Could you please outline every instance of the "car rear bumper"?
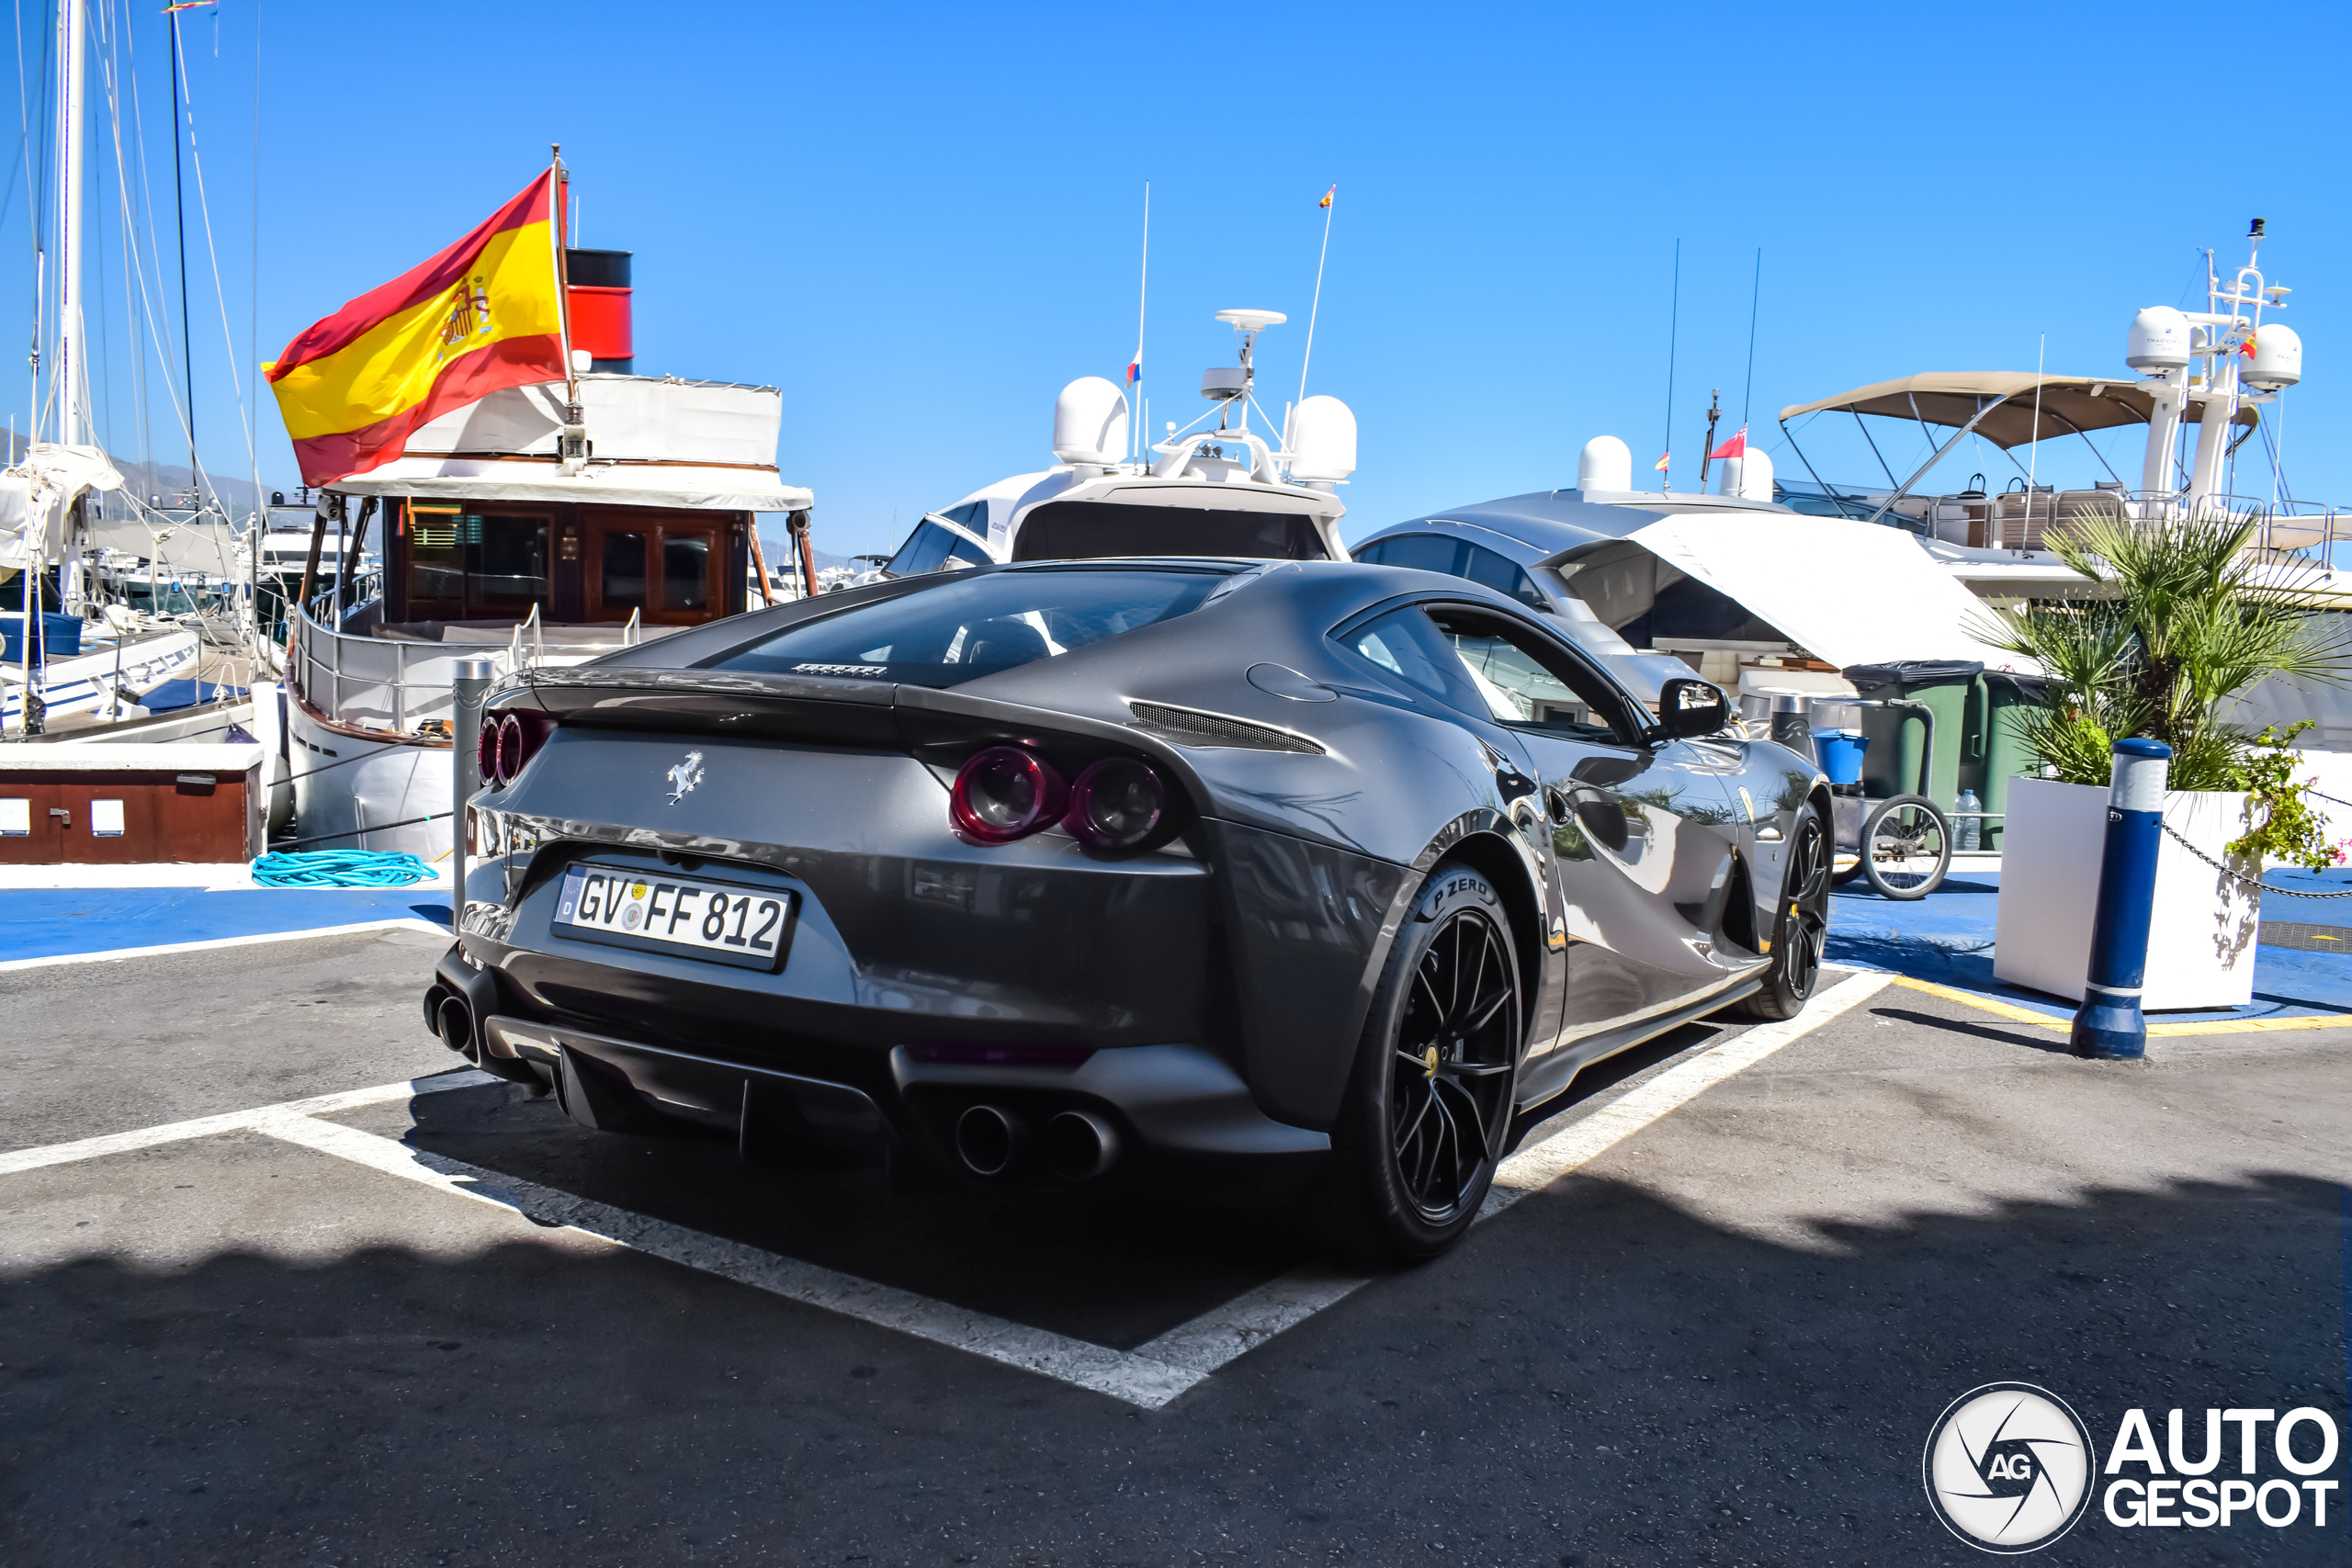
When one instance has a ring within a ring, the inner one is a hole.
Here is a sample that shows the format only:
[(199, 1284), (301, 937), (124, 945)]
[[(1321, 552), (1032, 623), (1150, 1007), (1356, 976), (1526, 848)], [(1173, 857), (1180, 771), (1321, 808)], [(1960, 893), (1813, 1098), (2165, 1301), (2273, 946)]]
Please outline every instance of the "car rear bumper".
[[(1310, 1179), (1329, 1150), (1328, 1135), (1268, 1118), (1231, 1065), (1201, 1043), (1170, 1043), (1095, 1048), (1072, 1043), (882, 1040), (906, 1016), (885, 1010), (838, 1033), (775, 1035), (752, 1049), (729, 1041), (651, 1038), (531, 1007), (489, 953), (468, 954), (478, 936), (444, 956), (424, 1002), (428, 1021), (450, 1046), (499, 1076), (547, 1084), (574, 1121), (606, 1131), (650, 1131), (681, 1121), (735, 1137), (745, 1157), (789, 1162), (811, 1156), (879, 1154), (893, 1138), (920, 1144), (942, 1163), (973, 1176), (959, 1156), (958, 1125), (976, 1106), (1001, 1114), (1012, 1132), (1009, 1165), (989, 1179), (1023, 1185), (1080, 1179), (1170, 1181), (1207, 1197), (1260, 1198), (1289, 1192)], [(1054, 1172), (1049, 1132), (1064, 1113), (1084, 1113), (1108, 1131), (1109, 1158), (1081, 1179)]]

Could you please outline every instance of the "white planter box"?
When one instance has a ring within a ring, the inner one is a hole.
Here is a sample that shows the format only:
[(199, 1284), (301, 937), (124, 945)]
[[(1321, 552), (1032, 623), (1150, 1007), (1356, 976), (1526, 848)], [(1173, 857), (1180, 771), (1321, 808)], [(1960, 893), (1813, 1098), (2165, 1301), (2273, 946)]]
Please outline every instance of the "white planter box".
[[(2009, 781), (1996, 929), (1995, 976), (2000, 980), (2079, 1002), (2083, 995), (2106, 830), (2107, 788), (2018, 777)], [(2167, 834), (2160, 850), (2143, 1003), (2146, 1011), (2242, 1006), (2251, 1000), (2259, 897), (2198, 860)], [(2222, 847), (2245, 831), (2246, 795), (2217, 792), (2166, 792), (2165, 823), (2218, 861), (2225, 858)]]

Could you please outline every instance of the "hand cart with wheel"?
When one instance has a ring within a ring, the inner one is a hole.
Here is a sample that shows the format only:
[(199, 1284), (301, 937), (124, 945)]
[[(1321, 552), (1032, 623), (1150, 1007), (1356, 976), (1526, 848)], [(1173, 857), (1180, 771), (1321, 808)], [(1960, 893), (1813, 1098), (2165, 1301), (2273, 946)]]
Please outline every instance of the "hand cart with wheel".
[[(1920, 899), (1941, 885), (1954, 854), (1951, 816), (1921, 794), (1903, 794), (1873, 800), (1866, 795), (1866, 784), (1833, 784), (1833, 882), (1842, 886), (1860, 875), (1883, 897), (1898, 900)], [(1928, 704), (1905, 699), (1853, 699), (1854, 706), (1904, 710), (1920, 716), (1926, 727), (1920, 777), (1931, 778), (1936, 715)]]
[[(1923, 897), (1942, 883), (1955, 850), (1950, 814), (1920, 793), (1871, 798), (1866, 783), (1832, 784), (1833, 877), (1841, 886), (1861, 876), (1884, 897), (1905, 901)], [(1932, 778), (1936, 714), (1927, 703), (1905, 698), (1867, 699), (1782, 691), (1753, 691), (1742, 694), (1742, 710), (1751, 728), (1819, 762), (1823, 761), (1813, 729), (1815, 706), (1894, 709), (1921, 719), (1926, 727), (1919, 778)]]

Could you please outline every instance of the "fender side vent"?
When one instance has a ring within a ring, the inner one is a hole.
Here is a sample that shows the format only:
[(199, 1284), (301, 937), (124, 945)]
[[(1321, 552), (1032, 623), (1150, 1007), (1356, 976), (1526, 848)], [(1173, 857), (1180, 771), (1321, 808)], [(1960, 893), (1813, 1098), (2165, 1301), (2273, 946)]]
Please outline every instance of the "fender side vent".
[(1326, 754), (1326, 749), (1311, 739), (1274, 728), (1212, 713), (1138, 701), (1128, 704), (1139, 729), (1176, 744), (1198, 748), (1248, 749), (1305, 754)]

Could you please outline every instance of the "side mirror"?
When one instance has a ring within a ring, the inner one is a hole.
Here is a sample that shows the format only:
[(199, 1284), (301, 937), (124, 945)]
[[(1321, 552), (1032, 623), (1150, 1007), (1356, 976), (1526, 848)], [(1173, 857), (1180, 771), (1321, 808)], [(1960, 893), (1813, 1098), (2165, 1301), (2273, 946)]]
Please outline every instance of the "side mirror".
[(1677, 679), (1667, 682), (1660, 692), (1658, 722), (1651, 731), (1657, 739), (1676, 739), (1713, 734), (1726, 728), (1730, 717), (1729, 702), (1721, 689), (1707, 682), (1696, 679)]

